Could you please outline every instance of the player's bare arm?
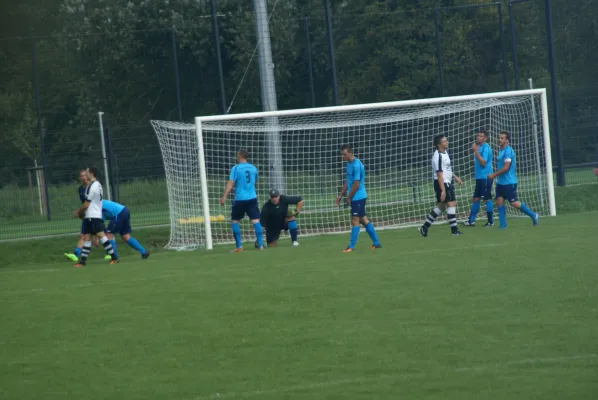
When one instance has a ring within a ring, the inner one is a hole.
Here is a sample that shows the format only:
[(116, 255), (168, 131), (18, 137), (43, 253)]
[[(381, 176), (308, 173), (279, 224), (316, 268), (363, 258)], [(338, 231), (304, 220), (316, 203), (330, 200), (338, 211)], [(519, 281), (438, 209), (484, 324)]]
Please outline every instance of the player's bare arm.
[(456, 182), (460, 185), (464, 184), (463, 183), (463, 182), (457, 175), (453, 174), (453, 177)]
[(352, 185), (351, 190), (347, 196), (347, 203), (349, 203), (350, 205), (351, 200), (359, 188), (361, 181), (354, 181)]
[(488, 179), (495, 179), (496, 177), (505, 173), (508, 171), (511, 165), (511, 161), (509, 160), (505, 160), (503, 168), (499, 169), (501, 170), (496, 171), (492, 174), (488, 175)]
[(233, 180), (229, 180), (226, 184), (225, 189), (223, 195), (220, 200), (220, 205), (224, 205), (228, 196), (230, 192), (233, 188), (235, 183)]
[(90, 201), (85, 201), (82, 205), (74, 214), (74, 218), (80, 218), (84, 215), (90, 204)]
[(477, 143), (473, 143), (471, 148), (474, 153), (475, 156), (479, 162), (482, 167), (485, 167), (486, 164), (486, 160), (483, 158), (479, 152), (479, 145), (478, 147)]
[(346, 181), (343, 185), (339, 194), (337, 197), (336, 202), (337, 205), (339, 205), (342, 198), (342, 197), (347, 190), (347, 186)]
[(446, 191), (443, 178), (443, 173), (442, 171), (438, 171), (437, 174), (438, 183), (441, 190), (441, 195), (440, 199), (442, 203), (445, 200), (446, 196)]

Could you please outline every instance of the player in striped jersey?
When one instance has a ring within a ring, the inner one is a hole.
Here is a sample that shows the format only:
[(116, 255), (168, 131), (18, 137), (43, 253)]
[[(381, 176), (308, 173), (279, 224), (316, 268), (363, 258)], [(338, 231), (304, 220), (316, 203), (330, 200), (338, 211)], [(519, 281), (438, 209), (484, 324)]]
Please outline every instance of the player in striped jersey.
[(431, 211), (423, 225), (418, 230), (423, 237), (427, 237), (429, 229), (439, 215), (446, 209), (452, 235), (457, 236), (463, 234), (458, 230), (456, 216), (456, 198), (454, 186), (454, 180), (461, 185), (462, 183), (461, 179), (453, 173), (450, 158), (447, 151), (448, 147), (448, 140), (442, 133), (434, 137), (433, 143), (436, 150), (433, 155), (431, 164), (433, 169), (434, 186), (437, 202), (437, 206)]

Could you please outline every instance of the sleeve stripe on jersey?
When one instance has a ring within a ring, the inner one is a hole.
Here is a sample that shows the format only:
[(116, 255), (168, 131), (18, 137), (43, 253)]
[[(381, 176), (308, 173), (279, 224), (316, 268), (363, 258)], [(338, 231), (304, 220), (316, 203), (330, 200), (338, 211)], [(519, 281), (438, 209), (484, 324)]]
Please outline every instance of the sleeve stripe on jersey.
[(439, 151), (438, 156), (438, 168), (436, 172), (443, 172), (442, 165), (442, 155)]

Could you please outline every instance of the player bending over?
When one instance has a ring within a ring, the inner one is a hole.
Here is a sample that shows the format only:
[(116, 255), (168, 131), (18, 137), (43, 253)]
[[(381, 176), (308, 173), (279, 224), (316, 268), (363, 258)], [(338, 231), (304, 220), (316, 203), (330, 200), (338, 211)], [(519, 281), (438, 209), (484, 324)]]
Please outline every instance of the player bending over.
[(422, 236), (427, 237), (429, 229), (439, 215), (446, 210), (447, 212), (447, 218), (449, 222), (452, 235), (457, 236), (463, 234), (458, 230), (456, 216), (456, 198), (454, 186), (454, 179), (461, 185), (462, 183), (461, 179), (453, 173), (450, 158), (447, 151), (448, 147), (448, 141), (444, 134), (440, 134), (434, 137), (433, 142), (435, 149), (431, 162), (433, 171), (434, 187), (437, 201), (437, 205), (430, 213), (427, 217), (425, 222), (418, 230)]
[(493, 179), (488, 179), (488, 175), (492, 174), (492, 159), (493, 153), (491, 148), (487, 142), (488, 136), (485, 129), (480, 129), (476, 136), (476, 143), (473, 143), (471, 148), (474, 154), (474, 172), (476, 182), (469, 219), (463, 225), (472, 227), (475, 226), (475, 220), (480, 209), (480, 201), (482, 198), (485, 202), (488, 221), (484, 226), (491, 227), (494, 225), (493, 218), (493, 211), (492, 192)]
[(257, 168), (248, 162), (248, 152), (240, 149), (237, 153), (237, 164), (232, 167), (229, 178), (224, 193), (219, 203), (223, 206), (230, 191), (235, 188), (235, 197), (232, 205), (231, 216), (232, 230), (236, 245), (234, 252), (243, 252), (239, 221), (244, 218), (245, 214), (249, 217), (254, 228), (258, 248), (263, 251), (263, 230), (260, 221), (260, 213), (255, 186), (258, 176), (258, 172)]
[[(299, 242), (297, 241), (298, 233), (296, 217), (300, 212), (303, 206), (303, 199), (299, 196), (290, 196), (280, 195), (279, 191), (275, 190), (270, 190), (270, 200), (264, 203), (261, 212), (261, 225), (266, 229), (266, 240), (268, 247), (275, 247), (280, 236), (281, 230), (289, 231), (293, 246), (299, 246)], [(296, 205), (295, 210), (289, 210), (289, 205)]]
[(496, 201), (498, 209), (500, 228), (504, 230), (507, 226), (506, 219), (506, 210), (504, 202), (505, 200), (509, 201), (511, 205), (530, 217), (534, 226), (538, 224), (538, 215), (532, 211), (522, 202), (518, 201), (517, 194), (517, 186), (518, 180), (516, 174), (516, 160), (515, 153), (510, 145), (510, 134), (503, 131), (499, 133), (498, 142), (500, 150), (497, 160), (497, 171), (488, 175), (488, 179), (492, 179), (496, 178), (497, 183), (496, 188)]
[(113, 248), (116, 258), (118, 255), (114, 234), (120, 234), (122, 240), (126, 242), (131, 247), (141, 254), (142, 259), (146, 259), (151, 255), (148, 251), (144, 249), (136, 239), (130, 235), (132, 232), (132, 228), (130, 222), (130, 213), (127, 207), (118, 203), (108, 200), (103, 200), (102, 205), (102, 212), (104, 219), (110, 221), (106, 230), (106, 234)]
[(78, 261), (75, 267), (83, 267), (85, 264), (91, 250), (91, 236), (97, 236), (102, 244), (107, 254), (111, 256), (110, 264), (115, 264), (119, 261), (117, 256), (112, 249), (112, 245), (104, 233), (105, 229), (102, 219), (102, 204), (103, 190), (101, 184), (96, 180), (97, 169), (92, 167), (87, 170), (89, 184), (86, 189), (86, 199), (82, 206), (74, 213), (74, 218), (84, 218), (83, 232), (84, 234), (84, 243), (82, 251)]
[[(84, 220), (81, 223), (81, 228), (77, 245), (75, 248), (73, 253), (64, 253), (64, 256), (68, 259), (74, 262), (77, 262), (82, 251), (84, 243)], [(78, 192), (81, 204), (85, 203), (86, 199), (86, 189), (89, 183), (86, 169), (81, 169), (79, 172), (79, 179), (81, 184), (78, 188)], [(97, 237), (93, 236), (92, 241), (94, 246), (98, 248), (98, 242)], [(111, 257), (106, 255), (107, 259), (111, 259)]]
[(343, 145), (340, 150), (342, 158), (346, 163), (346, 180), (336, 200), (336, 204), (339, 205), (345, 192), (349, 190), (346, 201), (351, 206), (351, 219), (352, 227), (349, 245), (343, 252), (353, 252), (360, 232), (360, 223), (364, 226), (373, 243), (370, 249), (382, 248), (378, 238), (373, 224), (366, 216), (366, 205), (367, 193), (365, 187), (365, 169), (363, 163), (354, 156), (352, 148), (347, 145)]

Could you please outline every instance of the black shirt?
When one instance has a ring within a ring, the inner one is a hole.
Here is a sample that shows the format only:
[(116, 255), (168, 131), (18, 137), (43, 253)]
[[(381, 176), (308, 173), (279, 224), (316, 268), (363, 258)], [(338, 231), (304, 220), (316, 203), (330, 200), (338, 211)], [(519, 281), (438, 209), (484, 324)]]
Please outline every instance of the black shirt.
[(303, 199), (299, 196), (289, 196), (281, 195), (280, 198), (279, 203), (275, 205), (269, 200), (262, 206), (260, 223), (267, 229), (275, 230), (284, 228), (285, 219), (288, 214), (288, 205), (298, 204)]

